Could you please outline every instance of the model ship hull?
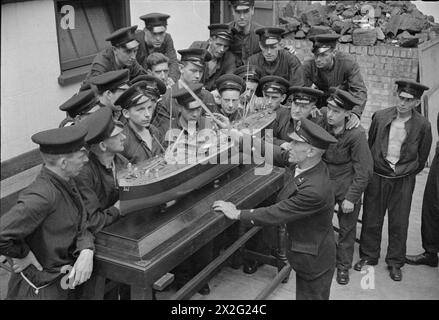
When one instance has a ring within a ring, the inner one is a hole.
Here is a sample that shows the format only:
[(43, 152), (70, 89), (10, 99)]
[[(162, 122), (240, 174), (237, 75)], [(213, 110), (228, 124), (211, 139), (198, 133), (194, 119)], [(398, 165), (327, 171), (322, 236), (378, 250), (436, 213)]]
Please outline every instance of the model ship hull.
[[(123, 214), (159, 206), (171, 201), (181, 198), (189, 193), (202, 187), (228, 172), (238, 165), (238, 161), (231, 159), (231, 154), (237, 156), (237, 152), (230, 152), (234, 147), (232, 142), (228, 141), (227, 143), (218, 148), (216, 152), (205, 157), (201, 157), (201, 160), (192, 164), (161, 164), (161, 162), (165, 162), (163, 157), (156, 158), (139, 166), (137, 177), (132, 179), (126, 178), (119, 179), (120, 209)], [(276, 117), (272, 114), (262, 114), (259, 116), (248, 119), (242, 124), (242, 128), (248, 129), (257, 126), (255, 132), (259, 131), (265, 128), (273, 122)], [(146, 168), (158, 168), (160, 169), (146, 169), (146, 175), (144, 172)], [(256, 119), (252, 124), (252, 119)]]

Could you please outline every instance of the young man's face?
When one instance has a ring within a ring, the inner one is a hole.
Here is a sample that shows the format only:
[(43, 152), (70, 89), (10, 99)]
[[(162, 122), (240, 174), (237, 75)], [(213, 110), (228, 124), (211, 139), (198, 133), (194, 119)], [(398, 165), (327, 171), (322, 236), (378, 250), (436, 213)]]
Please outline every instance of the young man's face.
[(284, 102), (286, 95), (279, 92), (263, 92), (264, 101), (264, 105), (267, 107), (275, 109), (279, 108), (283, 100)]
[[(258, 82), (257, 82), (250, 80), (248, 81), (246, 81), (246, 89), (243, 95), (247, 100), (251, 99), (251, 98), (254, 94), (258, 86)], [(245, 81), (245, 78), (244, 79)]]
[(209, 43), (209, 51), (215, 59), (219, 59), (223, 57), (226, 51), (229, 50), (230, 46), (230, 42), (221, 38), (217, 37), (213, 36), (215, 37), (210, 38)]
[(267, 45), (260, 42), (259, 44), (263, 55), (265, 60), (268, 62), (272, 62), (276, 60), (278, 56), (279, 52), (280, 48), (281, 50), (280, 44), (279, 42), (274, 44)]
[(159, 27), (154, 27), (150, 30), (146, 28), (144, 29), (146, 41), (147, 44), (155, 48), (159, 48), (163, 44), (165, 37), (167, 28), (164, 26), (157, 26)]
[(411, 111), (420, 104), (420, 99), (414, 98), (409, 98), (402, 96), (399, 93), (397, 96), (398, 105), (397, 103), (397, 111), (400, 113), (407, 113)]
[(106, 151), (115, 154), (115, 153), (119, 153), (124, 151), (124, 143), (126, 139), (126, 137), (122, 132), (118, 134), (107, 139), (103, 141), (106, 147)]
[(246, 27), (251, 23), (252, 17), (254, 13), (254, 8), (251, 8), (239, 10), (238, 9), (232, 8), (232, 12), (235, 24), (241, 28), (245, 28)]
[(203, 68), (196, 65), (191, 62), (185, 62), (184, 64), (180, 64), (180, 68), (181, 76), (182, 80), (186, 83), (189, 84), (194, 83), (192, 84), (200, 83), (201, 80), (203, 75), (204, 70)]
[(139, 128), (149, 128), (151, 121), (156, 105), (156, 101), (147, 97), (142, 97), (143, 102), (136, 106), (134, 106), (128, 109), (123, 110), (123, 114), (128, 121)]
[(344, 124), (345, 120), (349, 115), (349, 112), (339, 107), (338, 107), (328, 104), (327, 109), (327, 121), (329, 125), (335, 126), (339, 126)]
[(221, 107), (227, 115), (229, 115), (233, 114), (238, 110), (239, 104), (240, 92), (236, 90), (226, 90), (221, 93)]
[(113, 50), (115, 57), (119, 64), (125, 66), (129, 66), (133, 64), (136, 60), (136, 55), (138, 50), (138, 46), (132, 49), (128, 49), (124, 47), (113, 47)]
[(151, 75), (155, 77), (160, 80), (166, 84), (168, 80), (169, 74), (169, 66), (167, 62), (163, 62), (165, 63), (161, 63), (154, 66), (152, 66)]
[(332, 63), (332, 61), (334, 57), (334, 51), (331, 49), (317, 55), (315, 58), (316, 67), (320, 69), (326, 69), (330, 67)]
[(307, 118), (311, 113), (311, 112), (315, 107), (315, 103), (313, 102), (305, 104), (303, 103), (295, 103), (292, 99), (291, 106), (291, 118), (295, 120), (299, 120)]
[[(193, 101), (189, 103), (189, 107), (184, 106), (180, 106), (180, 115), (186, 124), (190, 121), (193, 121), (198, 122), (202, 112), (201, 106), (199, 106), (199, 102)], [(197, 106), (199, 107), (194, 107)]]
[(246, 94), (248, 94), (250, 98), (256, 90), (258, 86), (258, 82), (252, 81), (250, 80), (246, 82)]

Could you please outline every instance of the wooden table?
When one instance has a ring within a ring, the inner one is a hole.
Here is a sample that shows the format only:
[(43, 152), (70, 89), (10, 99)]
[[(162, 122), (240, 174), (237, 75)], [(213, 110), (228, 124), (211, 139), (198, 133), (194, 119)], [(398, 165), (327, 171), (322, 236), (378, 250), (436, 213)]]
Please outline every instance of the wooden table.
[[(97, 277), (96, 298), (103, 298), (105, 278), (129, 285), (131, 289), (131, 299), (153, 299), (152, 287), (155, 282), (225, 230), (234, 223), (222, 214), (212, 211), (211, 207), (214, 201), (219, 200), (231, 201), (241, 208), (253, 208), (282, 188), (284, 169), (274, 167), (272, 172), (268, 175), (258, 176), (254, 174), (254, 166), (241, 164), (213, 183), (193, 192), (179, 201), (164, 212), (153, 212), (146, 210), (128, 215), (105, 229), (96, 236), (96, 255), (95, 270)], [(183, 298), (197, 291), (205, 279), (212, 276), (205, 272), (187, 291), (178, 296)]]

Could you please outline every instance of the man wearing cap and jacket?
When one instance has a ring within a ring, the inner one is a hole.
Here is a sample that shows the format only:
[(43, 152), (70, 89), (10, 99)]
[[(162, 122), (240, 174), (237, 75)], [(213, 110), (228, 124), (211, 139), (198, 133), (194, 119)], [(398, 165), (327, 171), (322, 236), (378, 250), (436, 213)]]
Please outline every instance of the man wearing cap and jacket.
[(96, 95), (92, 89), (82, 91), (78, 92), (60, 106), (59, 109), (67, 113), (67, 117), (60, 123), (59, 128), (63, 127), (73, 125), (77, 123), (92, 113), (100, 108), (98, 102)]
[[(328, 169), (322, 160), (322, 156), (330, 144), (338, 141), (322, 128), (305, 118), (291, 134), (292, 141), (288, 150), (283, 150), (277, 146), (273, 146), (274, 152), (274, 164), (287, 167), (291, 164), (297, 165), (294, 179), (284, 186), (278, 195), (277, 203), (268, 207), (246, 210), (239, 210), (231, 202), (217, 201), (213, 204), (213, 209), (223, 213), (230, 219), (238, 219), (252, 225), (275, 225), (286, 223), (289, 235), (287, 257), (290, 264), (296, 272), (296, 300), (329, 300), (332, 279), (335, 267), (335, 241), (332, 223), (334, 207), (334, 194), (330, 185)], [(256, 149), (261, 144), (254, 143)]]
[[(33, 183), (21, 192), (15, 206), (1, 216), (0, 231), (0, 254), (10, 259), (14, 272), (11, 276), (9, 281), (7, 299), (67, 299), (74, 298), (71, 289), (85, 282), (90, 278), (93, 267), (94, 238), (86, 225), (87, 213), (73, 178), (78, 174), (88, 159), (84, 147), (84, 139), (87, 133), (84, 127), (79, 125), (75, 125), (46, 131), (38, 133), (32, 136), (32, 141), (40, 145), (40, 150), (44, 165)], [(63, 287), (62, 279), (66, 271), (70, 271), (68, 280), (69, 288)]]
[(123, 115), (127, 121), (123, 132), (126, 138), (122, 155), (127, 158), (130, 163), (136, 164), (149, 159), (164, 152), (163, 142), (165, 133), (160, 131), (155, 126), (151, 124), (157, 101), (162, 93), (166, 92), (166, 87), (164, 83), (152, 76), (143, 76), (125, 92), (120, 97), (117, 102), (121, 107)]
[(110, 71), (94, 77), (90, 78), (88, 81), (93, 87), (97, 95), (99, 102), (99, 107), (108, 107), (112, 110), (114, 119), (119, 120), (121, 113), (120, 107), (115, 104), (115, 102), (123, 92), (129, 88), (128, 84), (129, 78), (129, 71), (125, 69), (121, 69), (123, 70)]
[(349, 55), (345, 53), (336, 51), (336, 43), (339, 36), (331, 34), (326, 34), (322, 35), (317, 35), (310, 38), (313, 43), (313, 53), (316, 58), (305, 61), (303, 65), (304, 85), (308, 87), (314, 86), (325, 93), (325, 96), (319, 101), (318, 106), (323, 107), (328, 96), (330, 87), (336, 87), (350, 93), (359, 102), (352, 110), (352, 115), (347, 125), (348, 130), (359, 126), (362, 113), (364, 109), (367, 99), (367, 89), (360, 72), (360, 69), (356, 61)]
[(234, 73), (242, 78), (245, 82), (245, 92), (241, 96), (241, 105), (245, 106), (249, 105), (250, 110), (260, 109), (263, 105), (263, 98), (258, 96), (257, 90), (262, 73), (262, 70), (258, 67), (254, 65), (247, 64), (236, 69)]
[(123, 150), (126, 137), (123, 133), (123, 125), (119, 122), (115, 122), (112, 116), (111, 110), (107, 108), (102, 108), (94, 113), (85, 120), (82, 124), (87, 128), (88, 133), (85, 139), (89, 149), (89, 161), (83, 168), (75, 180), (88, 212), (88, 223), (92, 232), (97, 233), (120, 217), (120, 212), (119, 197), (117, 179), (117, 171), (127, 166), (128, 162), (125, 158), (120, 155)]
[[(437, 267), (439, 263), (438, 259), (439, 245), (439, 182), (439, 142), (438, 142), (433, 160), (432, 160), (424, 192), (422, 205), (421, 226), (422, 247), (424, 248), (425, 252), (417, 255), (406, 255), (406, 263), (413, 265), (426, 265), (432, 267)], [(438, 136), (439, 134), (439, 113), (437, 119), (437, 124)]]
[[(131, 81), (130, 80), (130, 85), (133, 85), (139, 82), (143, 82), (139, 88), (143, 91), (146, 96), (150, 98), (153, 108), (153, 112), (151, 122), (150, 120), (151, 125), (158, 129), (158, 128), (162, 128), (161, 122), (165, 120), (163, 119), (170, 120), (170, 115), (168, 109), (164, 106), (163, 101), (163, 97), (166, 93), (169, 87), (166, 86), (166, 82), (161, 80), (156, 76), (151, 74), (146, 76), (144, 75), (137, 77)], [(153, 55), (152, 53), (148, 59)], [(161, 135), (164, 133), (162, 131)]]
[(262, 93), (263, 97), (263, 106), (269, 108), (270, 108), (278, 113), (287, 108), (283, 104), (286, 99), (286, 94), (288, 90), (289, 82), (284, 78), (276, 76), (265, 76), (261, 78), (257, 91), (257, 95)]
[[(167, 91), (162, 100), (164, 105), (168, 111), (172, 118), (172, 121), (175, 121), (179, 111), (176, 99), (172, 98), (173, 94), (183, 87), (183, 85), (188, 85), (199, 84), (202, 80), (205, 69), (206, 63), (212, 59), (212, 55), (205, 49), (193, 48), (181, 50), (177, 51), (181, 56), (181, 61), (179, 66), (181, 75), (179, 81)], [(203, 88), (201, 91), (201, 99), (208, 109), (213, 112), (217, 112), (218, 110), (215, 100), (212, 94)], [(169, 118), (163, 117), (157, 118), (156, 126), (166, 132), (169, 127)]]
[(97, 55), (92, 62), (91, 69), (87, 75), (83, 85), (84, 86), (89, 78), (111, 71), (123, 69), (129, 69), (129, 80), (142, 74), (146, 74), (146, 70), (137, 62), (136, 58), (139, 42), (135, 39), (134, 32), (137, 28), (136, 26), (122, 28), (117, 30), (104, 40), (111, 42), (111, 47), (106, 48)]
[(238, 121), (242, 118), (244, 110), (240, 103), (240, 97), (243, 92), (245, 88), (245, 84), (244, 80), (240, 77), (236, 75), (232, 74), (227, 74), (220, 77), (216, 82), (216, 86), (220, 95), (220, 99), (221, 103), (220, 113), (228, 118), (231, 122)]
[(253, 21), (254, 11), (254, 0), (230, 0), (229, 2), (232, 8), (232, 12), (234, 21), (230, 22), (229, 24), (233, 31), (233, 39), (231, 44), (230, 51), (236, 56), (236, 68), (247, 64), (249, 57), (261, 51), (259, 46), (258, 37), (255, 32), (256, 29), (263, 27), (263, 26)]
[(248, 62), (261, 68), (262, 72), (262, 76), (273, 75), (282, 77), (289, 81), (291, 86), (303, 86), (304, 82), (303, 68), (299, 59), (293, 54), (283, 49), (280, 45), (281, 37), (284, 29), (273, 27), (264, 27), (256, 30), (256, 32), (259, 36), (259, 45), (262, 51), (253, 55), (249, 58)]
[(357, 103), (354, 97), (347, 92), (336, 88), (330, 88), (331, 95), (327, 102), (327, 111), (326, 122), (321, 125), (339, 141), (330, 146), (323, 156), (323, 161), (327, 164), (338, 210), (339, 231), (337, 245), (337, 257), (336, 261), (337, 273), (336, 279), (339, 284), (346, 285), (349, 281), (349, 270), (352, 266), (358, 216), (361, 208), (361, 197), (373, 175), (373, 159), (368, 145), (365, 130), (361, 127), (346, 130), (346, 125), (352, 109)]
[(221, 75), (233, 73), (236, 67), (235, 57), (229, 50), (233, 35), (229, 25), (225, 24), (213, 24), (208, 27), (210, 31), (210, 37), (208, 41), (195, 41), (189, 48), (199, 48), (207, 50), (212, 55), (212, 59), (206, 63), (206, 65), (202, 81), (206, 90), (211, 91), (215, 89), (215, 82)]
[[(124, 126), (119, 122), (115, 122), (110, 108), (101, 108), (83, 121), (82, 125), (87, 128), (88, 133), (85, 138), (89, 152), (89, 161), (83, 168), (75, 180), (88, 213), (87, 222), (90, 231), (95, 234), (101, 231), (102, 229), (116, 221), (121, 216), (117, 178), (117, 172), (121, 169), (126, 167), (128, 163), (119, 153), (123, 150), (123, 144), (125, 137), (122, 132)], [(92, 276), (89, 282), (84, 285), (77, 293), (78, 298), (82, 300), (89, 300), (95, 297), (96, 278)]]
[(136, 58), (140, 65), (146, 70), (148, 69), (147, 63), (147, 59), (150, 54), (156, 52), (164, 54), (169, 60), (169, 77), (166, 85), (171, 86), (179, 79), (180, 75), (176, 50), (174, 48), (173, 40), (170, 34), (166, 32), (167, 30), (167, 21), (170, 17), (169, 15), (160, 13), (151, 13), (142, 16), (139, 18), (145, 22), (145, 28), (142, 30), (136, 30), (135, 37), (139, 44)]
[(416, 175), (424, 169), (430, 151), (432, 140), (431, 126), (428, 120), (414, 109), (421, 103), (422, 93), (429, 88), (414, 81), (398, 80), (397, 85), (397, 105), (383, 110), (377, 111), (372, 117), (368, 140), (374, 163), (374, 171), (372, 179), (365, 192), (364, 198), (361, 235), (360, 240), (360, 261), (355, 264), (354, 269), (360, 271), (364, 265), (377, 265), (380, 253), (381, 235), (385, 213), (388, 212), (389, 240), (386, 259), (391, 279), (395, 281), (402, 281), (401, 267), (405, 264), (406, 244), (412, 196), (415, 185)]
[(285, 149), (287, 148), (291, 139), (288, 134), (293, 131), (296, 126), (298, 121), (305, 118), (321, 126), (325, 120), (325, 113), (312, 112), (316, 109), (316, 103), (324, 94), (322, 91), (305, 87), (297, 87), (293, 86), (288, 89), (288, 95), (291, 101), (291, 107), (280, 110), (277, 115), (273, 127), (273, 136), (274, 138), (273, 143)]

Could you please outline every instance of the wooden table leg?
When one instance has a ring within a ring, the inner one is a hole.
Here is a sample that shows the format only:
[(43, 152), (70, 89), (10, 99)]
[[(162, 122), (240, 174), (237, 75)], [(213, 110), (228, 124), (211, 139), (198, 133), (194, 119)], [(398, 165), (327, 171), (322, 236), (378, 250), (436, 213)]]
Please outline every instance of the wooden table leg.
[[(286, 249), (287, 241), (287, 233), (286, 224), (282, 224), (278, 226), (278, 257), (277, 257), (279, 261), (278, 267), (278, 271), (281, 271), (282, 269), (288, 262), (286, 254), (287, 247)], [(289, 272), (287, 276), (282, 282), (283, 283), (287, 283), (289, 279)]]
[(96, 275), (95, 278), (95, 284), (94, 295), (93, 300), (102, 300), (104, 299), (105, 289), (106, 278), (102, 276), (98, 275)]
[(147, 287), (139, 286), (135, 286), (131, 285), (131, 300), (153, 300), (153, 295), (152, 286), (145, 286)]

